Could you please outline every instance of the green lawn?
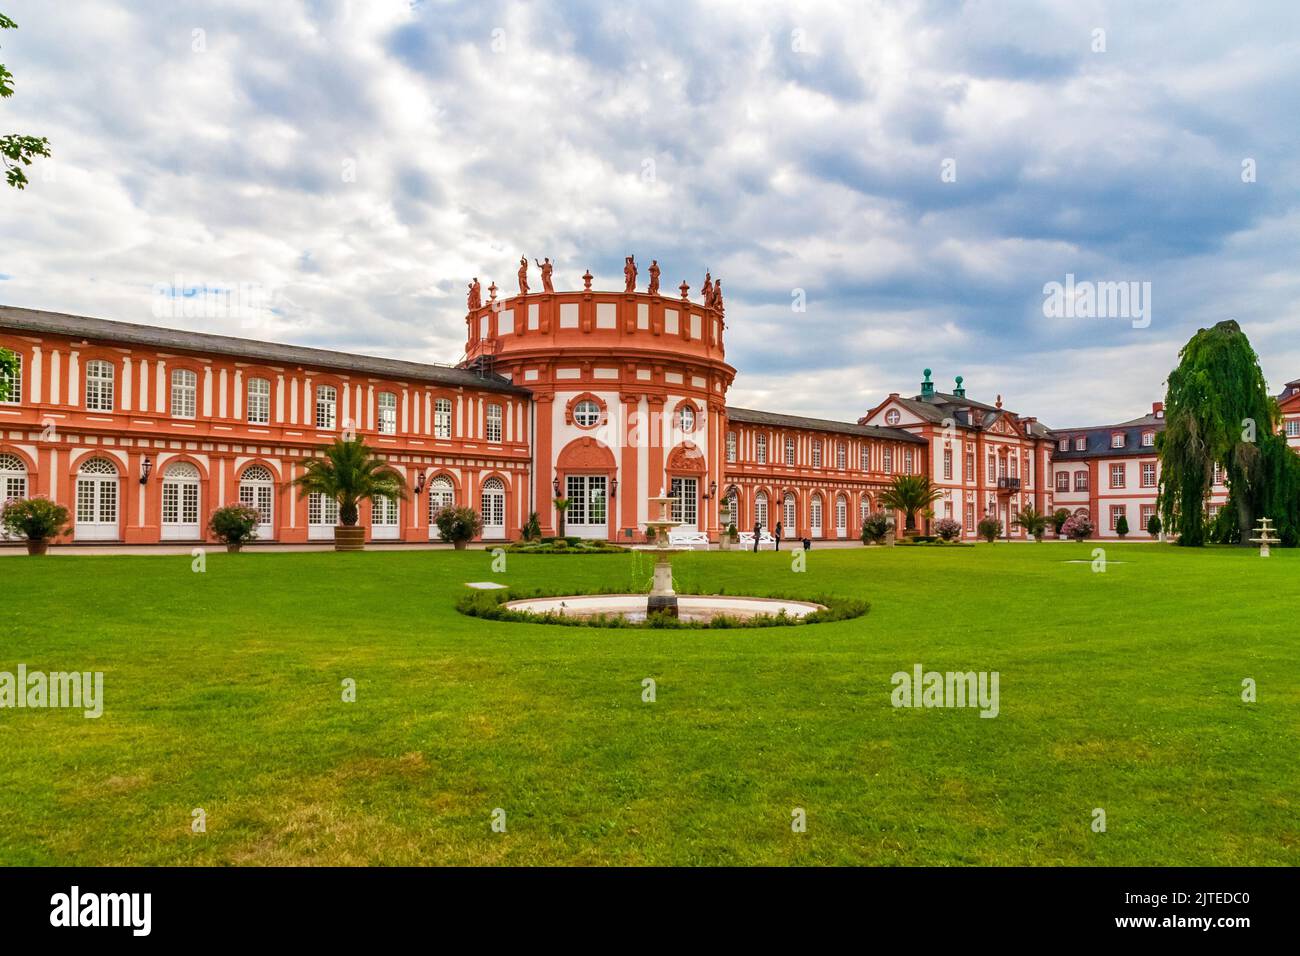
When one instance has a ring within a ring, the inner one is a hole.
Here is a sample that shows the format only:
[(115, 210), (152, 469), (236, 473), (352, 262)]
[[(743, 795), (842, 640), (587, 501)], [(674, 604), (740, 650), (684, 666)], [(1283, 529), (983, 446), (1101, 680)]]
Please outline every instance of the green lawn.
[[(1300, 552), (1180, 549), (1152, 544), (1108, 545), (1108, 572), (1092, 573), (1089, 543), (966, 547), (812, 551), (805, 574), (792, 573), (789, 554), (690, 554), (679, 559), (679, 588), (699, 592), (862, 596), (873, 605), (865, 618), (821, 625), (725, 631), (614, 630), (480, 622), (451, 610), (466, 581), (497, 580), (521, 586), (628, 589), (636, 556), (510, 556), (508, 574), (493, 575), (487, 552), (209, 554), (206, 573), (192, 573), (189, 557), (0, 558), (0, 670), (103, 670), (106, 704), (100, 720), (58, 710), (0, 710), (0, 864), (1300, 864)], [(921, 662), (928, 669), (1000, 672), (1000, 716), (982, 720), (975, 710), (893, 709), (891, 675)], [(791, 833), (792, 808), (807, 810), (807, 833)], [(207, 811), (207, 833), (191, 833), (191, 809)], [(1241, 701), (1242, 678), (1257, 681), (1258, 702)], [(357, 680), (357, 702), (341, 702), (342, 679)], [(1108, 832), (1092, 833), (1093, 808), (1105, 809)], [(642, 703), (643, 678), (657, 681), (657, 701)], [(490, 813), (506, 810), (507, 832), (492, 832)]]

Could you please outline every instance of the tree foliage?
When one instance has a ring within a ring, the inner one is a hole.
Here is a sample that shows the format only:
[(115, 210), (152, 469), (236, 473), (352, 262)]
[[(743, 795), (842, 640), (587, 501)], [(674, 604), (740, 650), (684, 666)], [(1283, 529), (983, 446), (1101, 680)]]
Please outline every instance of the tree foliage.
[(323, 450), (323, 457), (304, 461), (305, 472), (292, 482), (298, 489), (300, 498), (313, 494), (320, 494), (337, 502), (339, 506), (339, 522), (345, 526), (354, 526), (358, 521), (358, 502), (382, 497), (403, 500), (407, 498), (406, 483), (391, 467), (360, 439), (347, 440), (340, 438)]
[[(28, 181), (23, 168), (29, 165), (36, 156), (48, 157), (50, 153), (48, 138), (17, 134), (0, 135), (0, 162), (3, 166), (8, 184), (22, 190)], [(14, 75), (0, 62), (0, 98), (8, 98), (14, 94)], [(0, 14), (0, 30), (17, 29), (17, 24), (4, 14)]]
[[(1166, 429), (1155, 440), (1162, 468), (1159, 498), (1164, 527), (1178, 536), (1180, 546), (1202, 546), (1208, 538), (1221, 540), (1234, 529), (1238, 541), (1244, 543), (1258, 516), (1268, 514), (1293, 543), (1296, 535), (1300, 488), (1300, 460), (1286, 448), (1285, 440), (1277, 434), (1280, 415), (1275, 399), (1270, 395), (1256, 355), (1237, 322), (1229, 320), (1199, 331), (1180, 351), (1180, 364), (1169, 376), (1165, 404)], [(1211, 534), (1206, 525), (1205, 512), (1216, 462), (1223, 467), (1229, 491), (1228, 511)]]

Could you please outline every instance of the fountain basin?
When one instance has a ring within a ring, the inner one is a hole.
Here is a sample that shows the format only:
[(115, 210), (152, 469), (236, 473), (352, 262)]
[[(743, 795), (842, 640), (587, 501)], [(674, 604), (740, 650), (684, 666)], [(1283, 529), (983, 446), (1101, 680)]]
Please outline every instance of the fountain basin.
[[(716, 615), (747, 620), (760, 615), (774, 616), (783, 612), (789, 618), (802, 618), (817, 611), (826, 610), (825, 606), (817, 603), (782, 599), (721, 595), (680, 595), (675, 596), (679, 619), (685, 621), (711, 621)], [(644, 622), (647, 615), (647, 594), (608, 594), (604, 595), (582, 595), (528, 598), (505, 602), (502, 607), (510, 610), (541, 615), (551, 613), (580, 618), (619, 616), (630, 622)]]

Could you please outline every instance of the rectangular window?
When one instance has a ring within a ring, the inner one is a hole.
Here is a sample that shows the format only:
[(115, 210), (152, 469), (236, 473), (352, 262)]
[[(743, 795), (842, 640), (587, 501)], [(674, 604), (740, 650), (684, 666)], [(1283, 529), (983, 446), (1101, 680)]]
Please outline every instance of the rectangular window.
[(1069, 449), (1069, 438), (1064, 438), (1059, 441), (1058, 446), (1058, 450), (1062, 452), (1067, 452)]
[(170, 412), (172, 417), (185, 418), (194, 418), (196, 414), (197, 374), (190, 369), (177, 369), (172, 372), (171, 381)]
[(764, 434), (759, 434), (756, 438), (756, 459), (758, 464), (767, 464), (767, 436)]
[(975, 456), (973, 452), (966, 455), (966, 480), (969, 482), (975, 482)]
[(1155, 505), (1143, 505), (1140, 507), (1141, 525), (1141, 530), (1145, 531), (1151, 519), (1155, 512)]
[(1070, 477), (1068, 472), (1060, 472), (1056, 474), (1056, 490), (1059, 492), (1068, 492), (1070, 489)]
[(1157, 483), (1156, 474), (1156, 464), (1153, 462), (1143, 462), (1141, 468), (1141, 485), (1148, 488), (1155, 487)]
[(378, 396), (378, 430), (379, 434), (395, 435), (397, 431), (397, 398), (394, 393), (382, 392)]
[(1285, 432), (1287, 437), (1300, 437), (1300, 419), (1288, 419), (1285, 424)]
[(891, 446), (885, 446), (882, 450), (882, 463), (883, 471), (888, 474), (893, 472), (893, 458)]
[(250, 378), (247, 384), (247, 422), (254, 424), (268, 424), (270, 419), (270, 381), (260, 378)]
[(434, 437), (441, 439), (450, 439), (452, 435), (452, 404), (450, 399), (440, 398), (435, 400), (434, 413)]
[(502, 424), (502, 406), (498, 404), (488, 404), (486, 411), (486, 441), (499, 444), (503, 439)]
[(1124, 433), (1116, 433), (1112, 435), (1111, 448), (1123, 448), (1125, 445), (1125, 437)]
[(315, 424), (318, 429), (332, 429), (336, 428), (337, 402), (337, 391), (335, 387), (327, 385), (319, 385), (316, 390)]
[(1110, 508), (1110, 530), (1114, 531), (1117, 527), (1118, 521), (1121, 516), (1125, 516), (1126, 510), (1126, 505), (1112, 505)]
[(114, 408), (114, 367), (106, 361), (95, 360), (88, 363), (86, 367), (85, 402), (87, 410), (109, 412)]
[(819, 469), (822, 465), (822, 444), (819, 440), (815, 440), (812, 445), (812, 466)]
[(1076, 471), (1075, 476), (1074, 487), (1075, 491), (1087, 491), (1089, 487), (1088, 473), (1085, 471)]
[(913, 449), (909, 448), (904, 450), (904, 473), (909, 475), (913, 473), (914, 465), (914, 454)]
[(1143, 432), (1141, 439), (1141, 443), (1143, 447), (1152, 447), (1154, 444), (1154, 432)]
[(7, 368), (0, 368), (0, 381), (5, 384), (0, 390), (4, 397), (0, 399), (4, 404), (17, 404), (21, 401), (22, 379), (22, 355), (7, 349), (0, 349), (16, 362), (16, 367), (11, 371)]
[(736, 433), (728, 430), (726, 438), (726, 459), (728, 463), (733, 463), (737, 461), (737, 444)]
[(311, 525), (335, 527), (338, 521), (338, 505), (336, 500), (319, 494), (314, 493), (308, 496), (308, 522)]
[(1110, 467), (1110, 488), (1115, 489), (1125, 487), (1125, 466), (1122, 464), (1112, 464)]
[(1075, 439), (1075, 451), (1086, 451), (1087, 445), (1087, 441), (1086, 437), (1079, 437)]
[(870, 446), (865, 443), (861, 446), (860, 457), (860, 466), (862, 471), (866, 472), (871, 470), (870, 459)]
[(692, 529), (697, 528), (697, 516), (698, 490), (697, 479), (690, 478), (673, 477), (671, 482), (669, 495), (674, 499), (671, 511), (673, 520), (677, 521)]
[(997, 474), (997, 456), (990, 453), (987, 457), (987, 461), (986, 482), (994, 480)]
[(847, 469), (847, 449), (844, 443), (837, 444), (836, 459), (836, 467), (841, 470)]
[(1215, 462), (1213, 469), (1213, 484), (1218, 485), (1224, 484), (1224, 471), (1221, 465)]
[(953, 454), (951, 449), (945, 449), (943, 453), (943, 476), (945, 480), (951, 480), (953, 469)]
[(794, 437), (786, 436), (784, 443), (784, 456), (786, 466), (794, 467), (795, 463), (796, 446)]

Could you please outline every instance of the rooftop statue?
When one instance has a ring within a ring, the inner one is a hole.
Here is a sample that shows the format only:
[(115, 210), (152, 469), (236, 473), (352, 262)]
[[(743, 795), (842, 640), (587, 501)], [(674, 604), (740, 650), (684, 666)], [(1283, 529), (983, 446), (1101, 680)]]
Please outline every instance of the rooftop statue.
[(520, 295), (527, 295), (529, 291), (527, 272), (527, 257), (521, 257), (520, 263), (520, 267), (518, 271), (518, 279)]
[(633, 256), (627, 256), (625, 260), (625, 266), (624, 270), (625, 278), (625, 292), (630, 293), (634, 292), (636, 283), (637, 273), (637, 268)]
[(481, 286), (478, 277), (475, 277), (468, 287), (468, 310), (475, 311), (481, 308), (482, 303), (481, 296)]
[(656, 260), (653, 259), (648, 271), (650, 277), (647, 292), (652, 295), (659, 295), (659, 289), (660, 269)]
[(535, 258), (534, 261), (538, 266), (541, 272), (541, 278), (544, 292), (549, 293), (554, 293), (552, 281), (553, 266), (548, 256), (544, 261), (539, 263)]

